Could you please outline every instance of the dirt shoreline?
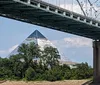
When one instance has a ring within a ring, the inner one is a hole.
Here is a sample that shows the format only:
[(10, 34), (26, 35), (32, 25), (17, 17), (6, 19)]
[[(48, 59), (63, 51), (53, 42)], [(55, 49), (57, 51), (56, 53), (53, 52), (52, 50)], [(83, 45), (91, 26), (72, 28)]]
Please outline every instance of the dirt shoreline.
[(81, 85), (87, 82), (88, 81), (90, 80), (65, 80), (63, 81), (58, 81), (54, 82), (42, 81), (33, 81), (29, 82), (21, 81), (7, 81), (0, 83), (0, 85)]

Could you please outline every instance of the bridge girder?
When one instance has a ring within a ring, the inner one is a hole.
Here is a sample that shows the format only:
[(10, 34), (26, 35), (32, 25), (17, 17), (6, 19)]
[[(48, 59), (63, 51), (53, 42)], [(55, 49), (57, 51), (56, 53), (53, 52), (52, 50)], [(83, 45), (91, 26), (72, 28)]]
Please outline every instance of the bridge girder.
[(41, 1), (33, 0), (28, 0), (30, 1), (26, 0), (1, 0), (0, 3), (0, 15), (4, 17), (6, 17), (17, 20), (22, 21), (24, 22), (33, 24), (46, 27), (56, 30), (64, 32), (66, 32), (74, 34), (85, 37), (90, 38), (95, 40), (100, 39), (100, 22), (88, 17), (80, 15), (76, 13), (63, 9), (58, 7)]

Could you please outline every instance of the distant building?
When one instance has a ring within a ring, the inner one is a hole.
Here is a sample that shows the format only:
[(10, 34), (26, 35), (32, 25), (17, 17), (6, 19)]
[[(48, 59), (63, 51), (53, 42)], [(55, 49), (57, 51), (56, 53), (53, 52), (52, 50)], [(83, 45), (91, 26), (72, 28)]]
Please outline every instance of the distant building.
[[(51, 46), (55, 48), (57, 48), (51, 43), (53, 42), (51, 42), (43, 35), (37, 30), (36, 30), (28, 37), (16, 48), (10, 53), (8, 57), (12, 56), (10, 55), (14, 55), (18, 54), (18, 50), (19, 46), (21, 46), (23, 43), (28, 44), (32, 42), (33, 42), (39, 46), (41, 50), (43, 50), (45, 46)], [(60, 65), (61, 65), (65, 64), (70, 66), (70, 67), (76, 64), (76, 63), (70, 61), (66, 61), (58, 60), (60, 61)], [(35, 57), (34, 61), (40, 60), (36, 58)], [(22, 59), (21, 61), (23, 61)]]
[(60, 65), (64, 65), (64, 64), (68, 65), (71, 69), (74, 68), (78, 68), (74, 65), (78, 64), (78, 63), (70, 61), (64, 61), (60, 60)]
[(42, 51), (45, 45), (46, 46), (50, 46), (55, 47), (50, 41), (37, 30), (35, 30), (31, 35), (24, 40), (21, 44), (10, 53), (8, 57), (12, 55), (14, 55), (18, 54), (18, 50), (19, 46), (21, 46), (23, 43), (28, 44), (32, 42), (33, 42), (39, 46)]

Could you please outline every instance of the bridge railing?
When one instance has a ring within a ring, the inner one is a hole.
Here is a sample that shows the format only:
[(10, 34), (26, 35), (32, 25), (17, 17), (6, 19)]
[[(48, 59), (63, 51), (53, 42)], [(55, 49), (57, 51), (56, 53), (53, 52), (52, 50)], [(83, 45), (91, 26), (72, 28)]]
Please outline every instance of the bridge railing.
[[(66, 9), (70, 11), (78, 13), (83, 15), (82, 11), (81, 11), (80, 7), (76, 1), (77, 0), (32, 0), (34, 1), (41, 2), (45, 2), (49, 4), (51, 4), (58, 7)], [(20, 0), (23, 1), (28, 2), (29, 1), (33, 1), (31, 0)]]
[[(73, 12), (80, 13), (78, 14), (84, 15), (85, 12), (85, 14), (86, 16), (97, 19), (98, 21), (100, 18), (99, 14), (100, 16), (100, 6), (97, 6), (100, 5), (100, 3), (97, 4), (97, 5), (92, 3), (97, 0), (92, 0), (94, 1), (90, 0), (91, 4), (87, 1), (89, 0), (40, 0), (48, 3), (49, 3), (62, 8), (69, 10)], [(82, 9), (85, 11), (84, 12), (83, 14), (83, 12)], [(80, 4), (79, 6), (79, 2)], [(81, 6), (80, 8), (80, 5), (81, 5)], [(81, 10), (81, 7), (82, 7), (82, 8)], [(98, 0), (98, 1), (99, 1), (100, 0)]]
[[(35, 2), (45, 2), (48, 6), (48, 4), (51, 5), (55, 6), (56, 7), (66, 9), (72, 12), (73, 13), (74, 12), (79, 14), (84, 15), (83, 11), (82, 10), (77, 1), (78, 0), (21, 0), (19, 1), (31, 2), (29, 1), (33, 2), (37, 1)], [(89, 4), (88, 3), (88, 7), (86, 5), (83, 5), (83, 9), (87, 16), (94, 19), (99, 20), (100, 18), (100, 17), (97, 17), (96, 19), (95, 14), (93, 10), (91, 14), (89, 11), (89, 9), (87, 8), (89, 8)], [(79, 0), (80, 2), (82, 1), (80, 0)], [(82, 6), (82, 3), (81, 4)]]
[(73, 12), (75, 12), (83, 15), (82, 11), (81, 11), (80, 7), (76, 1), (77, 0), (40, 0), (48, 3), (49, 3), (62, 8), (69, 10)]

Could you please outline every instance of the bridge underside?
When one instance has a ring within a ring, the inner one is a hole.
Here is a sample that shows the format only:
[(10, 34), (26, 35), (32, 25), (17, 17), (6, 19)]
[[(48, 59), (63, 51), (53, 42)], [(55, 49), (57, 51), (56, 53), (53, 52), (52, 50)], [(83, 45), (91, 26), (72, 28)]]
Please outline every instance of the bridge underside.
[[(40, 4), (36, 2), (33, 0), (31, 3), (23, 2), (25, 0), (0, 0), (0, 14), (1, 16), (17, 20), (33, 24), (41, 26), (50, 28), (56, 30), (64, 32), (66, 32), (74, 34), (85, 37), (93, 39), (100, 39), (100, 27), (95, 25), (90, 23), (84, 22), (85, 18), (86, 17), (83, 17), (83, 21), (77, 19), (80, 18), (80, 17), (75, 16), (71, 16), (70, 12), (66, 13), (67, 16), (66, 17), (63, 11), (63, 9), (59, 10), (57, 10), (57, 7), (53, 7), (49, 8), (47, 6), (43, 5), (42, 4), (40, 8)], [(67, 10), (65, 11), (67, 12)], [(74, 18), (78, 18), (76, 19)]]

